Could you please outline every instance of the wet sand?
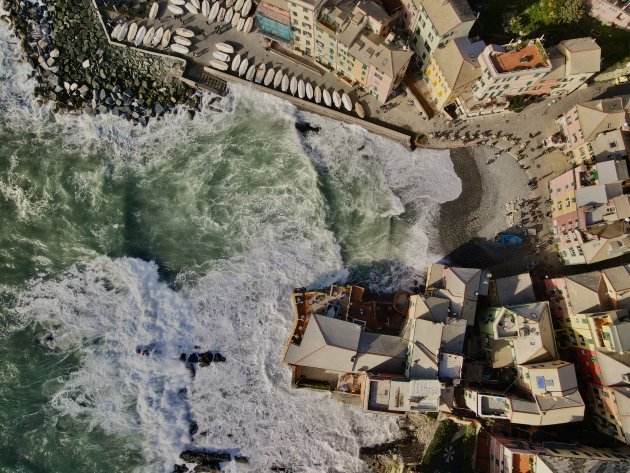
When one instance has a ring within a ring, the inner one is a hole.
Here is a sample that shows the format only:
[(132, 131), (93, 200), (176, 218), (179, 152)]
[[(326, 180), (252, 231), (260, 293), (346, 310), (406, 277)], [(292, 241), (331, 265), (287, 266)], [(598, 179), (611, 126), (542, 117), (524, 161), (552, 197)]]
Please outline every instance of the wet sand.
[(500, 264), (504, 266), (511, 261), (517, 261), (516, 266), (508, 270), (521, 271), (518, 261), (527, 253), (531, 251), (531, 247), (527, 244), (514, 248), (503, 247), (494, 242), (494, 237), (497, 233), (508, 230), (505, 203), (516, 198), (529, 198), (531, 194), (527, 184), (527, 177), (514, 158), (504, 152), (494, 162), (487, 164), (488, 159), (493, 158), (498, 150), (485, 146), (475, 147), (453, 149), (451, 156), (455, 171), (462, 182), (462, 192), (456, 200), (445, 203), (441, 206), (437, 224), (436, 252), (445, 255), (445, 260), (454, 265), (485, 268), (493, 267)]

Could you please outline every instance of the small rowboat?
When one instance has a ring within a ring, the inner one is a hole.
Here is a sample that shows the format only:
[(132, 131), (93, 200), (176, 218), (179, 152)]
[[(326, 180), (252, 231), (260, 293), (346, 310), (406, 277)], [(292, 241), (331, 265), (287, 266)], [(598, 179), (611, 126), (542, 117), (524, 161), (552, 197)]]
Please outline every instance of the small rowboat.
[(248, 16), (252, 8), (252, 0), (245, 0), (245, 2), (241, 11), (241, 16), (246, 17)]
[(262, 63), (258, 66), (256, 74), (254, 79), (255, 83), (260, 83), (264, 80), (266, 69), (266, 67), (264, 63)]
[(128, 42), (132, 42), (134, 40), (137, 33), (138, 27), (136, 23), (131, 23), (127, 36), (127, 40)]
[(292, 95), (295, 95), (296, 91), (297, 91), (298, 85), (297, 79), (296, 79), (294, 75), (291, 79), (290, 86), (290, 91)]
[(170, 49), (174, 51), (175, 52), (182, 54), (187, 54), (189, 53), (189, 49), (185, 46), (175, 43), (174, 43), (170, 45)]
[(298, 83), (298, 97), (301, 99), (303, 99), (305, 94), (305, 85), (302, 79), (300, 79)]
[(220, 61), (227, 62), (230, 60), (230, 56), (227, 54), (219, 51), (215, 51), (214, 53), (213, 51), (213, 57), (218, 60)]
[(123, 41), (125, 38), (127, 34), (129, 29), (129, 26), (126, 22), (122, 27), (116, 39), (119, 41)]
[(231, 65), (231, 70), (234, 72), (238, 71), (239, 67), (241, 63), (241, 58), (240, 54), (236, 54), (233, 59)]
[(281, 90), (282, 92), (286, 92), (288, 90), (289, 86), (289, 78), (288, 74), (285, 74), (282, 79), (281, 86)]
[(145, 26), (142, 26), (138, 31), (134, 42), (135, 46), (139, 46), (142, 42), (147, 31)]
[(266, 73), (263, 83), (265, 86), (269, 86), (272, 82), (274, 78), (275, 74), (275, 72), (273, 68), (270, 68)]
[(171, 4), (178, 6), (182, 6), (182, 8), (185, 4), (186, 3), (185, 0), (169, 0)]
[(339, 94), (336, 90), (334, 90), (332, 96), (333, 102), (336, 108), (340, 108), (342, 104), (341, 100), (341, 96)]
[(176, 34), (183, 37), (190, 38), (194, 37), (194, 32), (189, 29), (181, 27), (175, 30)]
[(190, 39), (179, 36), (177, 36), (177, 35), (173, 37), (173, 41), (176, 43), (184, 46), (189, 47), (193, 44), (192, 43)]
[(308, 82), (306, 82), (306, 87), (305, 89), (307, 98), (310, 100), (314, 99), (313, 98), (313, 95), (314, 93), (312, 85)]
[(239, 77), (241, 77), (247, 72), (248, 66), (248, 59), (246, 58), (244, 59), (243, 59), (239, 67), (238, 73)]
[(201, 7), (201, 9), (202, 15), (207, 18), (210, 10), (210, 4), (208, 0), (203, 0)]
[(164, 31), (160, 45), (162, 48), (166, 48), (169, 45), (171, 38), (172, 35), (171, 30), (166, 30)]
[(155, 31), (154, 27), (151, 27), (147, 32), (144, 37), (143, 42), (142, 44), (145, 46), (149, 46), (153, 39), (155, 32)]
[(218, 14), (220, 8), (220, 4), (221, 3), (217, 2), (212, 5), (210, 12), (208, 16), (208, 20), (209, 22), (213, 22), (216, 18)]
[(231, 26), (234, 28), (236, 28), (241, 18), (239, 13), (237, 11), (233, 16), (231, 22)]
[(198, 10), (202, 9), (201, 8), (201, 6), (199, 0), (190, 0), (190, 3)]
[(328, 107), (331, 107), (332, 103), (331, 95), (327, 89), (323, 89), (323, 93), (322, 94), (324, 102)]
[(229, 8), (226, 13), (224, 18), (224, 22), (227, 24), (231, 23), (232, 18), (234, 14), (234, 10), (231, 8)]
[[(243, 32), (246, 34), (250, 33), (253, 27), (253, 17), (249, 17), (246, 21), (243, 30)], [(244, 16), (242, 13), (241, 16)]]
[(161, 25), (156, 31), (153, 40), (151, 44), (152, 47), (157, 47), (160, 43), (162, 39), (164, 33), (164, 29)]
[(235, 0), (226, 0), (226, 6), (227, 8), (231, 8), (235, 3)]
[(315, 103), (320, 104), (322, 99), (322, 95), (321, 90), (319, 86), (316, 86), (314, 90), (314, 95)]
[(274, 79), (273, 87), (276, 89), (280, 86), (281, 83), (283, 78), (283, 74), (281, 69), (279, 69), (276, 73)]
[(240, 12), (242, 9), (245, 0), (237, 0), (234, 6), (235, 11)]
[(111, 35), (110, 33), (111, 38), (117, 38), (123, 26), (123, 24), (119, 24), (121, 23), (117, 24), (111, 33)]
[(159, 9), (159, 6), (157, 2), (154, 2), (151, 6), (149, 13), (149, 19), (154, 19), (158, 16), (157, 15)]
[(220, 42), (215, 44), (215, 48), (220, 51), (229, 54), (233, 54), (234, 52), (234, 48), (229, 44), (222, 42)]
[(219, 10), (218, 16), (217, 17), (217, 21), (222, 22), (225, 16), (226, 12), (225, 8), (221, 7)]
[(227, 71), (229, 67), (228, 64), (222, 61), (214, 60), (209, 60), (209, 65), (214, 68), (223, 71)]
[(174, 5), (168, 5), (167, 7), (169, 11), (175, 15), (181, 15), (185, 12), (184, 11), (180, 6)]
[(253, 79), (256, 72), (256, 67), (253, 63), (249, 68), (246, 74), (245, 79), (249, 81), (250, 81)]
[(242, 32), (246, 21), (244, 18), (240, 18), (237, 25), (237, 31)]
[(346, 110), (350, 112), (351, 111), (353, 110), (353, 105), (351, 100), (349, 96), (344, 92), (341, 98), (342, 103)]
[(363, 119), (364, 117), (365, 119), (365, 111), (361, 104), (358, 102), (356, 102), (355, 105), (355, 111), (358, 117)]
[(191, 13), (191, 14), (196, 15), (199, 13), (199, 10), (192, 4), (188, 2), (185, 5), (186, 10)]

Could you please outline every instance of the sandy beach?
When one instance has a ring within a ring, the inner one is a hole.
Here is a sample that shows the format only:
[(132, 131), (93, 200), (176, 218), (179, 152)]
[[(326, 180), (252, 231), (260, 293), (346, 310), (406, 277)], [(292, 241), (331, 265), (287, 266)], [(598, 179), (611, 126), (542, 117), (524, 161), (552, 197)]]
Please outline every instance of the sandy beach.
[(531, 252), (531, 246), (526, 244), (516, 248), (506, 248), (494, 242), (495, 235), (508, 229), (505, 204), (517, 198), (531, 198), (531, 193), (527, 184), (528, 178), (515, 159), (507, 153), (501, 153), (493, 163), (486, 162), (495, 156), (496, 148), (480, 146), (454, 149), (451, 153), (454, 168), (462, 183), (462, 192), (458, 198), (441, 206), (437, 224), (438, 234), (435, 252), (445, 255), (445, 259), (452, 264), (485, 268), (498, 267), (500, 272), (508, 271), (507, 265), (511, 264), (511, 270), (520, 271), (518, 261)]

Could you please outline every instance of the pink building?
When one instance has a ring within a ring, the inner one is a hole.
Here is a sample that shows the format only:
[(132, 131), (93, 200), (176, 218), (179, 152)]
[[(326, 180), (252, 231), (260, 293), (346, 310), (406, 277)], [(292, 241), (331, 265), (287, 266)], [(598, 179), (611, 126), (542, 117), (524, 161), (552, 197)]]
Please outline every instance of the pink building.
[(587, 0), (586, 4), (590, 9), (590, 15), (595, 17), (604, 23), (625, 29), (630, 29), (630, 3), (626, 1), (592, 0)]

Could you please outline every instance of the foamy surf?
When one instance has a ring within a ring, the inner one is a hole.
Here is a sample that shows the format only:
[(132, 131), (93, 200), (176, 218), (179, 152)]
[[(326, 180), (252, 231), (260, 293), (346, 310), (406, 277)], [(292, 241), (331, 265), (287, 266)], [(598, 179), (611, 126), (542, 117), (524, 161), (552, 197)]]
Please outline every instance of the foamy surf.
[[(171, 115), (142, 129), (112, 116), (56, 116), (33, 101), (27, 66), (15, 63), (15, 49), (4, 25), (0, 25), (0, 194), (4, 204), (0, 214), (9, 231), (0, 235), (0, 283), (14, 322), (0, 329), (0, 340), (19, 336), (35, 326), (39, 335), (55, 334), (46, 352), (57, 363), (77, 356), (70, 370), (42, 383), (45, 403), (17, 409), (15, 419), (46, 411), (46, 428), (34, 440), (10, 423), (0, 425), (17, 443), (21, 455), (43, 463), (67, 455), (88, 463), (101, 452), (82, 443), (81, 429), (122, 439), (121, 454), (109, 452), (107, 458), (128, 458), (139, 450), (142, 458), (112, 466), (113, 471), (169, 472), (183, 449), (191, 447), (227, 450), (250, 457), (250, 465), (229, 464), (228, 471), (264, 471), (273, 466), (287, 466), (298, 472), (363, 472), (366, 468), (358, 458), (360, 446), (393, 439), (399, 433), (395, 419), (365, 414), (331, 399), (329, 394), (289, 389), (289, 371), (279, 363), (292, 321), (289, 295), (296, 286), (323, 286), (357, 276), (357, 269), (373, 289), (388, 291), (410, 285), (427, 263), (428, 232), (440, 203), (458, 196), (460, 186), (445, 152), (412, 151), (353, 127), (301, 112), (281, 99), (234, 85), (229, 96), (214, 104), (205, 95), (201, 111), (192, 122), (186, 114)], [(223, 352), (228, 362), (198, 370), (194, 381), (177, 358), (197, 347)], [(17, 397), (20, 376), (19, 361), (0, 359), (0, 388)], [(56, 423), (64, 424), (73, 449), (53, 450)], [(297, 119), (322, 127), (319, 133), (302, 136), (293, 127)], [(136, 346), (154, 343), (157, 351), (148, 358), (138, 356)], [(190, 415), (198, 423), (198, 433), (191, 439), (188, 432)], [(14, 471), (16, 464), (0, 461), (0, 471)], [(53, 464), (50, 470), (65, 473), (63, 463)], [(171, 274), (168, 284), (160, 275)]]

